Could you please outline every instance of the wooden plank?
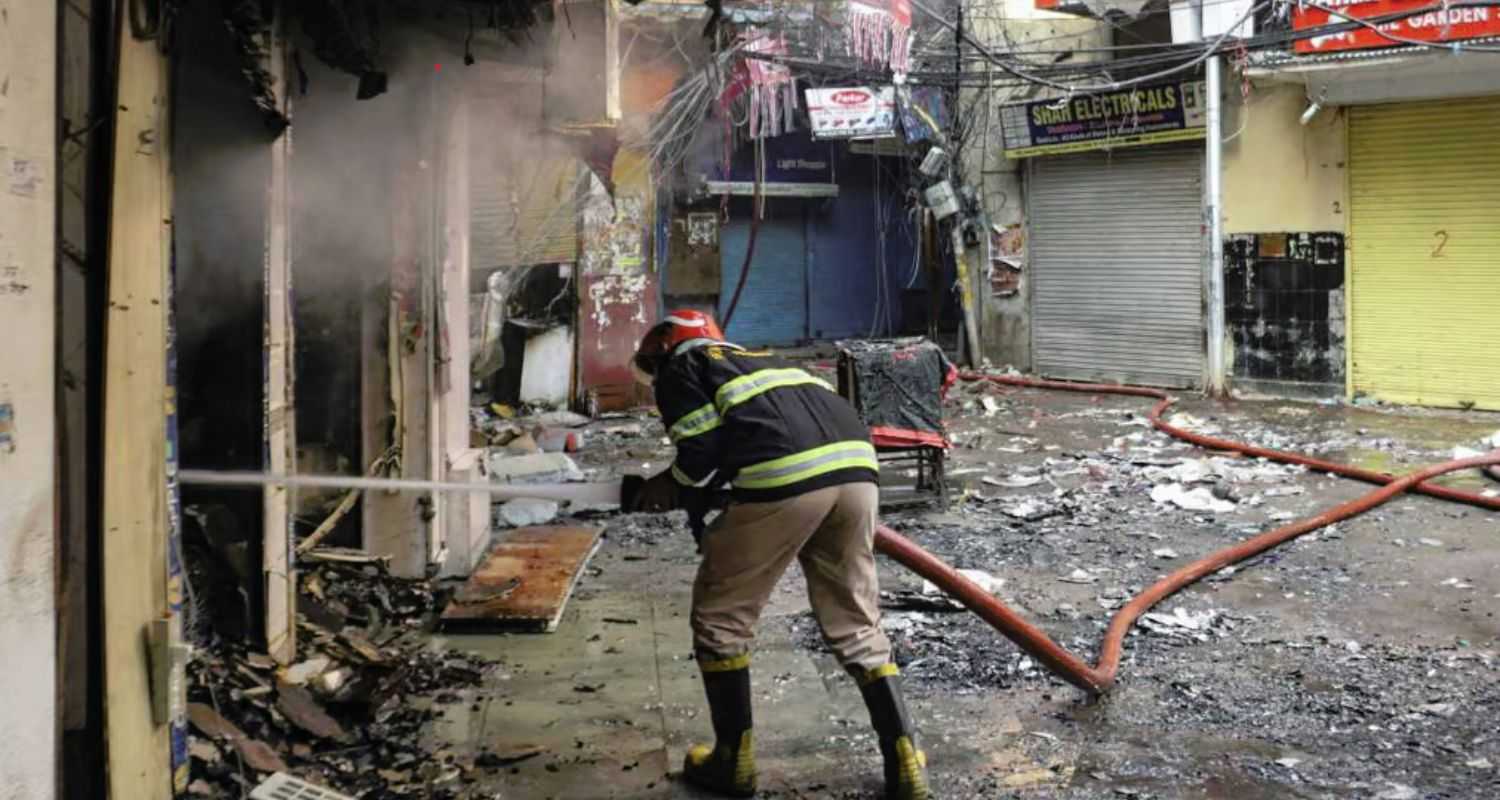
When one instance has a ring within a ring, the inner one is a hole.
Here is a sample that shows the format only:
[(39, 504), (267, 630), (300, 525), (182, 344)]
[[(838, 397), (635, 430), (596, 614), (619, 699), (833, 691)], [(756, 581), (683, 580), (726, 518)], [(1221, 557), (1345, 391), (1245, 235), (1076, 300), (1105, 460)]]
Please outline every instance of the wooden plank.
[(120, 31), (106, 333), (103, 532), (102, 541), (105, 721), (109, 797), (119, 800), (150, 800), (172, 796), (169, 728), (153, 719), (147, 643), (150, 624), (168, 614), (166, 464), (166, 319), (171, 206), (170, 152), (168, 116), (168, 63), (155, 42), (135, 40), (126, 24)]
[(0, 352), (0, 653), (0, 696), (9, 730), (0, 748), (0, 796), (44, 799), (56, 796), (57, 753), (55, 543), (56, 536), (55, 437), (55, 200), (58, 195), (55, 152), (57, 7), (51, 3), (13, 3), (0, 5), (0, 323), (10, 344)]
[[(267, 189), (266, 247), (264, 272), (266, 327), (266, 363), (263, 430), (269, 471), (276, 474), (295, 473), (295, 407), (293, 377), (294, 334), (291, 311), (292, 280), (289, 235), (289, 167), (292, 130), (289, 126), (272, 145), (270, 178)], [(265, 625), (268, 654), (280, 664), (290, 664), (296, 653), (295, 628), (295, 560), (292, 554), (292, 511), (296, 501), (286, 486), (266, 486), (263, 497), (263, 578), (265, 590)], [(286, 42), (282, 35), (284, 14), (277, 14), (268, 66), (283, 113), (290, 115), (286, 82)]]
[(454, 597), (442, 615), (443, 627), (450, 630), (487, 630), (504, 629), (554, 632), (584, 568), (600, 544), (603, 529), (590, 527), (541, 526), (516, 529), (494, 548)]

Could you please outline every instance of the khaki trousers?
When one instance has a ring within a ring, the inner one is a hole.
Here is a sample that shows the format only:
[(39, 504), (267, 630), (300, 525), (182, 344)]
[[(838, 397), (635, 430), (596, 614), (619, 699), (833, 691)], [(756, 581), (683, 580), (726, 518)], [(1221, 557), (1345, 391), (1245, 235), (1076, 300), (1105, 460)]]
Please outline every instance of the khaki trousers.
[(826, 641), (846, 669), (870, 670), (890, 661), (890, 643), (879, 627), (878, 587), (872, 541), (878, 512), (878, 487), (871, 482), (836, 485), (780, 501), (732, 504), (710, 527), (702, 539), (703, 556), (693, 589), (691, 620), (695, 649), (704, 660), (728, 659), (747, 652), (759, 617), (780, 578), (795, 556), (805, 572), (810, 603)]

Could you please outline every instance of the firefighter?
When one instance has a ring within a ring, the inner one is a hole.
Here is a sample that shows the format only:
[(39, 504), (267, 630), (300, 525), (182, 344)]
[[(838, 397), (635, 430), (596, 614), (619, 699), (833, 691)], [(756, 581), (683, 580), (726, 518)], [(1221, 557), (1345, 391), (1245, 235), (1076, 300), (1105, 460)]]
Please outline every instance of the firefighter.
[(751, 708), (750, 649), (757, 620), (784, 570), (796, 557), (805, 573), (810, 603), (826, 642), (858, 684), (870, 713), (885, 765), (886, 796), (898, 800), (929, 798), (924, 754), (919, 750), (888, 640), (879, 627), (878, 590), (873, 544), (878, 509), (877, 460), (867, 429), (855, 412), (829, 385), (773, 355), (726, 342), (711, 316), (691, 310), (673, 312), (644, 336), (632, 362), (638, 380), (651, 385), (676, 456), (670, 468), (646, 480), (633, 508), (653, 512), (684, 506), (693, 495), (729, 484), (731, 502), (699, 541), (702, 557), (693, 587), (691, 617), (695, 651), (710, 708), (715, 744), (690, 748), (683, 767), (686, 781), (726, 796), (753, 797), (756, 787)]

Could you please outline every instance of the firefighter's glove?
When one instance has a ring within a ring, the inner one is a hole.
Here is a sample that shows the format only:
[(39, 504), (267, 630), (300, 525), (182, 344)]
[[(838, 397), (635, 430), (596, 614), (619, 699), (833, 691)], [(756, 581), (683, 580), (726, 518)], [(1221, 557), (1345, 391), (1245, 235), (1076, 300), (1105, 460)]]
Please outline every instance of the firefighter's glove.
[(681, 486), (673, 477), (668, 469), (644, 480), (629, 511), (646, 512), (662, 512), (672, 510), (681, 507)]

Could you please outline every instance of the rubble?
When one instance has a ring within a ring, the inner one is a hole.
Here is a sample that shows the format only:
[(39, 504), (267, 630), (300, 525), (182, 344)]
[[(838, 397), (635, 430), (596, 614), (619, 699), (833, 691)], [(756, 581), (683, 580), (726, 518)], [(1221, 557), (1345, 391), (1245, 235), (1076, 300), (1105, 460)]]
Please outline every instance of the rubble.
[[(468, 701), (496, 662), (466, 654), (433, 650), (425, 642), (443, 595), (428, 581), (396, 579), (387, 574), (381, 560), (311, 561), (299, 578), (299, 659), (283, 669), (264, 654), (221, 639), (196, 652), (188, 667), (192, 795), (204, 797), (239, 797), (242, 787), (257, 785), (260, 776), (280, 773), (355, 797), (408, 798), (463, 798), (464, 774), (480, 767), (449, 763), (436, 772), (422, 768), (434, 762), (435, 744), (426, 733), (444, 704)], [(233, 751), (226, 758), (215, 742)]]

